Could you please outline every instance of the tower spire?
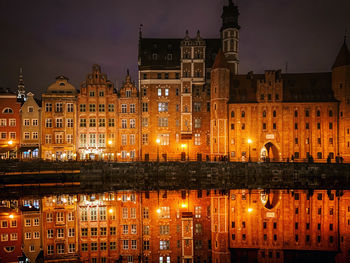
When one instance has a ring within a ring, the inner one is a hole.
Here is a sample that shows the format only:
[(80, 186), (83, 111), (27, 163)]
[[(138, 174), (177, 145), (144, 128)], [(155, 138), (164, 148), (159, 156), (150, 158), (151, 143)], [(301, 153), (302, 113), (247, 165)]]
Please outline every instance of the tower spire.
[(23, 71), (22, 67), (20, 67), (19, 78), (17, 89), (18, 94), (17, 97), (19, 99), (21, 99), (25, 101), (26, 99), (25, 91), (25, 87), (23, 77)]

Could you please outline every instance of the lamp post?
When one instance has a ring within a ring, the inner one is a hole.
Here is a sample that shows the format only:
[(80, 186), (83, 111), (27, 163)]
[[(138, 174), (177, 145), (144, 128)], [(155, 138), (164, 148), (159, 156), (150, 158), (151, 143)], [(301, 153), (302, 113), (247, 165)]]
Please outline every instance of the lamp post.
[(159, 149), (160, 139), (158, 138), (156, 139), (157, 147), (157, 162), (159, 162)]
[(250, 150), (250, 146), (252, 142), (252, 140), (250, 139), (248, 139), (249, 150), (248, 161), (249, 162), (251, 162), (251, 157)]

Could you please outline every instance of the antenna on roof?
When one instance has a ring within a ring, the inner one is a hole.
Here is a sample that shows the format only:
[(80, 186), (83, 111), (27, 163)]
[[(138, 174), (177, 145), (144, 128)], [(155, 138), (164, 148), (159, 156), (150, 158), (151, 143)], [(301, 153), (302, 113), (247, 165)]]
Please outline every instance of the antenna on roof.
[(288, 62), (287, 60), (285, 67), (285, 72), (288, 73)]

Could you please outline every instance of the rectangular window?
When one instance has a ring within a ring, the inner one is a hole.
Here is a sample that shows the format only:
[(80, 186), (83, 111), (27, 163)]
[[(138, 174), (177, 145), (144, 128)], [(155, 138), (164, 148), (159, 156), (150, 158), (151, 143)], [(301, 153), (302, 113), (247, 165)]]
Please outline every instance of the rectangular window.
[(168, 118), (164, 117), (160, 118), (158, 118), (158, 127), (168, 127)]
[(86, 104), (80, 104), (79, 108), (80, 110), (80, 112), (86, 112)]
[(160, 240), (160, 250), (169, 250), (170, 248), (170, 241), (168, 240)]
[(135, 113), (136, 111), (135, 104), (130, 104), (130, 113)]
[(148, 127), (148, 118), (142, 118), (142, 122), (141, 120), (142, 124), (142, 127)]
[(161, 112), (168, 112), (168, 102), (159, 102), (158, 105), (158, 111)]
[(148, 134), (142, 134), (142, 144), (144, 145), (148, 145)]
[(89, 127), (96, 127), (96, 119), (94, 118), (90, 118), (89, 121)]
[(201, 143), (200, 134), (195, 134), (195, 137), (194, 144), (198, 146), (202, 144)]
[(91, 231), (91, 236), (97, 236), (97, 227), (93, 227), (89, 230)]
[(81, 120), (80, 118), (80, 122), (79, 126), (82, 127), (86, 127), (86, 119), (82, 118)]
[(52, 119), (46, 119), (45, 122), (45, 127), (47, 128), (51, 128), (52, 126)]
[(121, 107), (121, 113), (127, 113), (127, 104), (122, 104)]
[(72, 128), (73, 128), (73, 119), (69, 119), (71, 118), (67, 119), (67, 127)]
[(116, 242), (110, 242), (110, 250), (116, 250)]
[(148, 103), (144, 102), (142, 104), (142, 111), (144, 112), (148, 112)]
[(74, 109), (73, 104), (74, 103), (67, 103), (67, 112), (73, 112)]
[(114, 104), (108, 104), (108, 111), (110, 112), (114, 112)]
[(122, 128), (126, 129), (127, 127), (127, 120), (126, 119), (122, 119)]
[(57, 238), (64, 238), (64, 229), (62, 228), (58, 228), (57, 231)]
[(108, 126), (110, 127), (114, 127), (115, 125), (114, 118), (110, 118), (109, 120), (108, 118)]
[(105, 119), (104, 118), (100, 118), (99, 121), (99, 127), (105, 127)]
[(92, 207), (90, 210), (90, 220), (93, 221), (97, 221), (97, 209), (96, 207)]
[(56, 118), (56, 128), (62, 128), (63, 126), (63, 119), (62, 118), (58, 118), (57, 120)]
[(135, 128), (135, 123), (136, 123), (135, 119), (130, 119), (130, 128)]
[(105, 112), (105, 104), (99, 104), (99, 112)]
[(58, 112), (63, 112), (63, 104), (61, 103), (56, 103), (55, 106), (55, 111)]
[(52, 103), (46, 103), (45, 106), (45, 111), (48, 112), (52, 112)]
[(96, 105), (94, 104), (89, 104), (89, 111), (91, 112), (95, 112), (96, 110)]

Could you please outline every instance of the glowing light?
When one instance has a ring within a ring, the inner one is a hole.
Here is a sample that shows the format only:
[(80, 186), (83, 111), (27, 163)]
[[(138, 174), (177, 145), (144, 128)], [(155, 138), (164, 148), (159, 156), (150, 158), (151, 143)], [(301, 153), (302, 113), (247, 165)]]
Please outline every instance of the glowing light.
[(155, 211), (159, 214), (161, 213), (161, 209), (159, 208)]
[(187, 206), (187, 204), (186, 203), (182, 203), (181, 206), (182, 208), (186, 208)]
[(109, 213), (113, 214), (111, 213), (113, 213), (113, 209), (111, 209), (113, 208), (109, 209)]
[(248, 210), (249, 214), (250, 213), (254, 210), (253, 209), (249, 207)]
[(181, 148), (186, 148), (188, 146), (185, 144), (181, 144)]
[(248, 139), (248, 144), (251, 144), (252, 142), (252, 140), (250, 139)]
[(55, 154), (52, 154), (52, 157), (55, 157)]
[(9, 143), (7, 144), (12, 145), (13, 143), (13, 141), (11, 140), (7, 142)]
[(157, 145), (158, 144), (160, 144), (160, 139), (158, 137), (156, 140)]
[(108, 144), (111, 145), (112, 143), (111, 139), (110, 141), (109, 139)]
[(13, 219), (14, 217), (15, 216), (11, 214), (10, 216), (9, 214), (9, 218)]

